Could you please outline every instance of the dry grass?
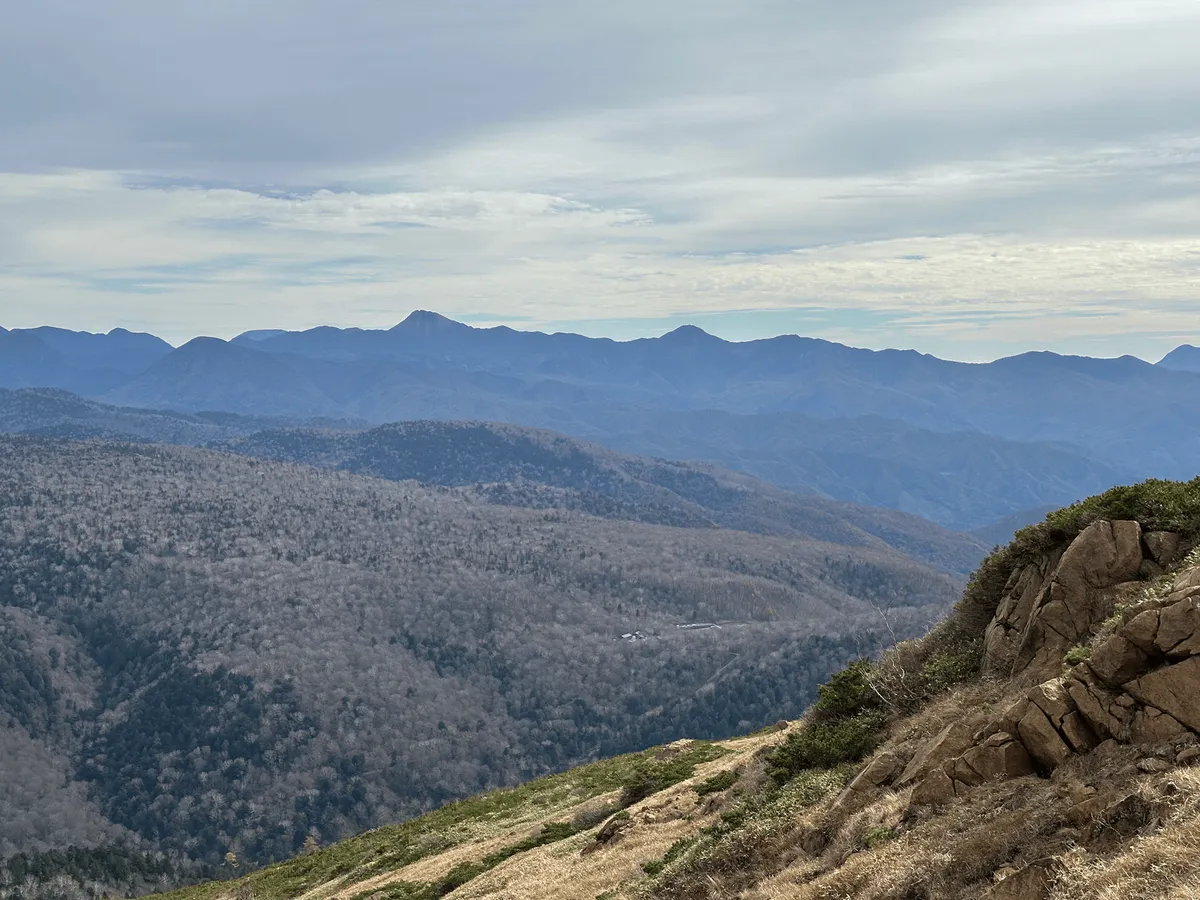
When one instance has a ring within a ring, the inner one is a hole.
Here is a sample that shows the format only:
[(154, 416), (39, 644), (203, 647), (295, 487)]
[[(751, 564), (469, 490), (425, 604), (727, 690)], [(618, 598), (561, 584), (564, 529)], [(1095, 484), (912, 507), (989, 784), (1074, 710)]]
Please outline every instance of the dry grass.
[(1134, 839), (1120, 854), (1108, 859), (1099, 859), (1083, 852), (1066, 855), (1065, 868), (1053, 894), (1053, 900), (1193, 900), (1200, 895), (1200, 771), (1193, 769), (1176, 770), (1147, 788), (1147, 792), (1170, 802), (1171, 812), (1163, 828), (1154, 834)]
[(634, 886), (645, 879), (643, 864), (661, 858), (675, 842), (716, 821), (719, 807), (706, 799), (700, 799), (692, 788), (715, 775), (744, 765), (756, 753), (783, 740), (784, 732), (722, 742), (732, 753), (717, 760), (697, 767), (693, 777), (643, 800), (629, 809), (630, 822), (615, 842), (586, 856), (581, 852), (594, 840), (595, 830), (515, 856), (448, 895), (455, 900), (490, 898), (497, 900), (593, 900), (597, 895), (626, 886)]

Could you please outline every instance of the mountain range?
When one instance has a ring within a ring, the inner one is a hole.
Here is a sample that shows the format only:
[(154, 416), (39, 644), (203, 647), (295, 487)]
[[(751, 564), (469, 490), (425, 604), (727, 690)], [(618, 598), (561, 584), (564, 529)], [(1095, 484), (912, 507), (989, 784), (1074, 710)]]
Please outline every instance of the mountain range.
[(176, 349), (152, 335), (116, 330), (104, 336), (45, 328), (0, 332), (0, 388), (55, 387), (107, 405), (196, 413), (216, 411), (254, 418), (321, 419), (352, 427), (413, 419), (480, 420), (546, 428), (632, 453), (709, 462), (748, 473), (791, 489), (910, 512), (955, 529), (977, 529), (1030, 509), (1061, 505), (1116, 483), (1151, 477), (1190, 477), (1200, 465), (1200, 382), (1193, 350), (1185, 344), (1155, 366), (1132, 357), (1099, 359), (1033, 352), (980, 365), (952, 362), (911, 351), (869, 351), (794, 335), (735, 344), (686, 325), (659, 338), (623, 341), (470, 326), (421, 310), (388, 331), (322, 327), (300, 332), (272, 330), (246, 333), (230, 341), (199, 337)]

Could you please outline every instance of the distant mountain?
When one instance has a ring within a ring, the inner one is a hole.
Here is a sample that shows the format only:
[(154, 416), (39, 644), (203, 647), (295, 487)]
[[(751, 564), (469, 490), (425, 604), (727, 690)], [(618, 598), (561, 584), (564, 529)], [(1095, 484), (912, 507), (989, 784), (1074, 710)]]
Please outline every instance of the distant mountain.
[(916, 513), (955, 528), (974, 528), (1029, 507), (1065, 504), (1115, 483), (1150, 477), (1190, 477), (1200, 470), (1200, 372), (1182, 371), (1168, 360), (1154, 366), (1132, 357), (1097, 359), (1034, 352), (981, 365), (950, 362), (911, 351), (868, 351), (795, 335), (733, 344), (686, 325), (659, 338), (625, 342), (497, 328), (474, 328), (431, 312), (416, 312), (390, 330), (316, 328), (301, 332), (260, 330), (226, 341), (201, 338), (159, 357), (136, 375), (80, 378), (63, 336), (54, 347), (31, 333), (19, 337), (41, 343), (0, 352), (0, 385), (64, 387), (108, 403), (191, 412), (221, 410), (249, 416), (326, 417), (378, 423), (425, 419), (505, 422), (554, 430), (633, 452), (710, 461), (765, 477), (781, 485)]
[(306, 426), (347, 428), (365, 425), (348, 420), (299, 419), (276, 416), (249, 417), (223, 412), (180, 413), (169, 410), (126, 408), (103, 404), (55, 388), (31, 388), (12, 390), (0, 388), (0, 433), (67, 438), (81, 440), (97, 438), (200, 446), (247, 435), (268, 429)]
[(674, 458), (708, 460), (800, 492), (818, 493), (844, 500), (906, 511), (956, 529), (970, 529), (1033, 506), (1064, 505), (1115, 484), (1139, 480), (1142, 474), (1134, 465), (1107, 463), (1068, 443), (1010, 441), (974, 431), (940, 433), (876, 416), (847, 419), (823, 419), (792, 413), (741, 415), (709, 410), (613, 416), (603, 441), (626, 452)]
[(0, 387), (57, 387), (75, 391), (92, 393), (104, 391), (123, 383), (173, 351), (171, 345), (152, 335), (116, 329), (104, 334), (71, 331), (50, 327), (0, 331)]
[(1181, 371), (1200, 373), (1200, 348), (1189, 344), (1185, 344), (1176, 348), (1159, 361), (1157, 365), (1163, 368)]

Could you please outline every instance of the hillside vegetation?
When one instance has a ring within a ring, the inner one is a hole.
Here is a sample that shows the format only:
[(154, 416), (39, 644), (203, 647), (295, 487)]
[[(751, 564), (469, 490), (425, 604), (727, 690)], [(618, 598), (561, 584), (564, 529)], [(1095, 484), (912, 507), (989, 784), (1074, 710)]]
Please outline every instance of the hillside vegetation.
[(475, 498), (499, 505), (572, 510), (603, 517), (686, 527), (723, 527), (885, 549), (889, 546), (948, 571), (967, 574), (987, 549), (977, 539), (942, 528), (913, 515), (788, 491), (752, 477), (710, 465), (632, 456), (553, 432), (496, 423), (423, 421), (399, 423), (368, 429), (315, 427), (325, 423), (249, 417), (220, 413), (186, 414), (105, 406), (56, 390), (0, 391), (0, 432), (78, 439), (121, 439), (213, 447), (252, 456), (303, 463), (386, 478), (455, 487), (473, 487)]
[[(1189, 483), (1152, 482), (1114, 490), (1048, 516), (984, 563), (952, 614), (927, 636), (847, 666), (826, 682), (803, 719), (744, 738), (705, 743), (680, 742), (578, 769), (507, 792), (487, 795), (252, 873), (186, 890), (176, 900), (261, 897), (265, 900), (405, 900), (432, 897), (587, 900), (693, 900), (737, 897), (746, 900), (967, 900), (1184, 900), (1200, 893), (1200, 610), (1200, 479)], [(1076, 634), (1060, 633), (1069, 618)]]
[(961, 582), (858, 532), (853, 544), (717, 528), (669, 526), (568, 510), (504, 506), (470, 488), (430, 487), (206, 450), (0, 437), (0, 760), (0, 854), (110, 845), (218, 866), (230, 851), (247, 867), (290, 856), (311, 839), (323, 843), (467, 796), (678, 737), (721, 738), (799, 714), (827, 673), (894, 638), (920, 633), (950, 605)]

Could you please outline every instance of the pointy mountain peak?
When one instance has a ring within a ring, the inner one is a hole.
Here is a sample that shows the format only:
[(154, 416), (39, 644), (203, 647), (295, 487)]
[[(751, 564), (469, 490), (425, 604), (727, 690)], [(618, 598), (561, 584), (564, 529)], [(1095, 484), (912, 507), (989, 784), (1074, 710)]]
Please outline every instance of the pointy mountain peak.
[(691, 324), (685, 324), (663, 335), (659, 340), (681, 345), (702, 343), (706, 342), (725, 343), (723, 340), (705, 331), (699, 327)]
[(415, 310), (401, 322), (392, 328), (393, 332), (401, 331), (425, 334), (465, 330), (470, 327), (433, 311), (423, 310)]

